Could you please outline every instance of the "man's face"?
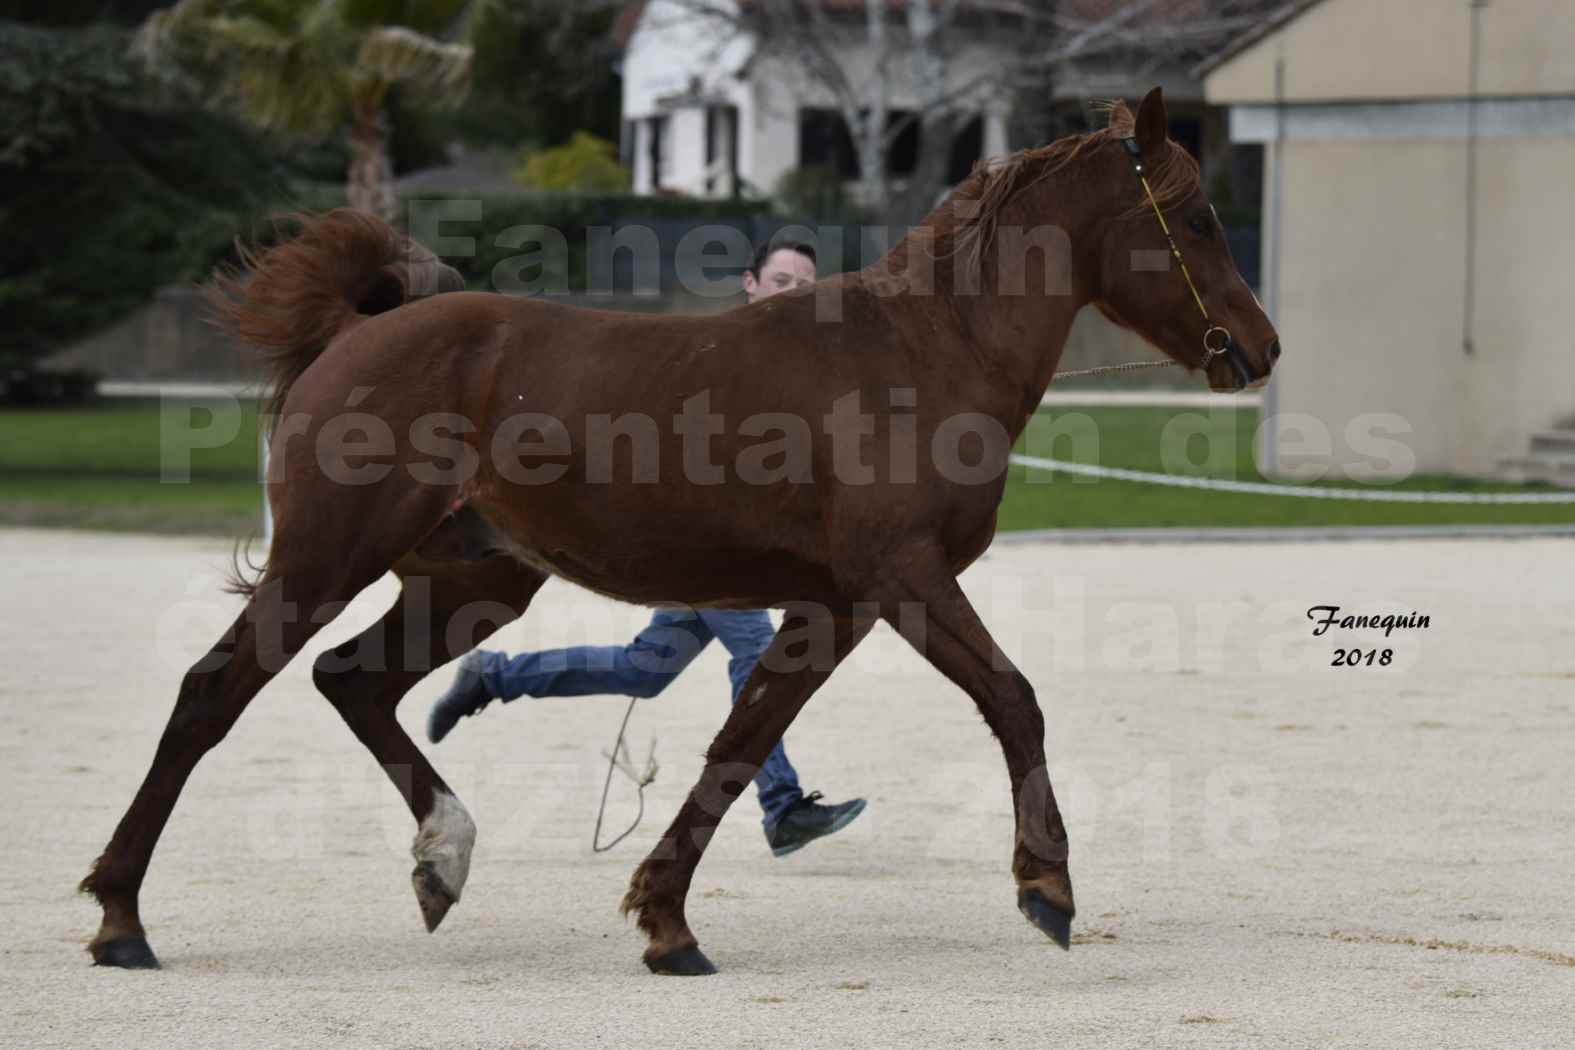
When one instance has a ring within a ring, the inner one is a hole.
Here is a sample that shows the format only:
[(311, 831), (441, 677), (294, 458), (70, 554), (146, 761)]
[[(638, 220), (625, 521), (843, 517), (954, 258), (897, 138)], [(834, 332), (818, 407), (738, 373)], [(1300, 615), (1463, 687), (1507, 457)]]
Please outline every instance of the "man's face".
[(814, 262), (798, 251), (786, 247), (775, 251), (765, 260), (758, 275), (747, 271), (742, 279), (747, 302), (753, 302), (795, 288), (812, 284), (816, 278), (816, 268)]

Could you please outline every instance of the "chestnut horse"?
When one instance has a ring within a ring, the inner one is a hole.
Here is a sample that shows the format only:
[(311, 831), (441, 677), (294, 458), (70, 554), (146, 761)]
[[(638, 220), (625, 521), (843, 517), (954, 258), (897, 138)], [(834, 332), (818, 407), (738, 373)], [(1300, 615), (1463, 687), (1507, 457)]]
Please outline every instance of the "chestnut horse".
[(1279, 353), (1277, 335), (1234, 265), (1191, 158), (1167, 137), (1164, 103), (1156, 88), (1134, 114), (1117, 104), (1108, 128), (984, 165), (878, 264), (714, 317), (629, 316), (495, 294), (458, 292), (411, 300), (419, 282), (440, 289), (443, 270), (379, 220), (343, 210), (307, 221), (297, 237), (253, 258), (219, 303), (237, 337), (270, 353), (276, 381), (268, 493), (276, 525), (268, 561), (236, 622), (185, 677), (150, 771), (83, 887), (103, 905), (102, 925), (89, 950), (100, 965), (157, 966), (138, 914), (138, 892), (158, 838), (189, 775), (274, 674), (356, 594), (391, 570), (404, 582), (400, 597), (375, 627), (316, 660), (313, 680), (400, 790), (416, 821), (414, 888), (428, 928), (434, 929), (464, 889), (476, 829), (465, 809), (395, 719), (396, 704), (426, 674), (520, 615), (550, 574), (632, 603), (784, 608), (785, 622), (705, 756), (705, 770), (655, 850), (637, 867), (622, 906), (648, 938), (643, 960), (657, 973), (712, 973), (685, 918), (686, 894), (711, 832), (808, 699), (880, 618), (971, 697), (1002, 747), (1017, 814), (1011, 869), (1021, 912), (1064, 948), (1074, 910), (1065, 830), (1046, 771), (1043, 718), (1031, 686), (1000, 650), (956, 580), (992, 541), (1009, 452), (1054, 375), (1074, 314), (1091, 303), (1224, 391), (1265, 379)]

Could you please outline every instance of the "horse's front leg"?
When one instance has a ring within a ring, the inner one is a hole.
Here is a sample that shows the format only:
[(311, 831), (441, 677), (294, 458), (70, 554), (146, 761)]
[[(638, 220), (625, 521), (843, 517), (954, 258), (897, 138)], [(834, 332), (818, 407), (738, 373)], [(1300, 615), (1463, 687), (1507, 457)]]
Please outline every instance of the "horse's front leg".
[[(1045, 724), (1032, 686), (1000, 650), (957, 582), (955, 575), (938, 549), (924, 549), (896, 562), (900, 567), (885, 578), (888, 590), (881, 603), (883, 616), (938, 670), (969, 694), (1002, 746), (1012, 787), (1016, 819), (1013, 871), (1017, 885), (1017, 905), (1025, 916), (1064, 949), (1070, 947), (1070, 925), (1075, 909), (1069, 872), (1067, 835), (1050, 783), (1043, 747)], [(907, 611), (922, 607), (922, 618)]]
[(702, 952), (685, 919), (685, 904), (692, 877), (713, 832), (728, 809), (752, 779), (807, 700), (872, 627), (873, 619), (843, 617), (819, 607), (789, 609), (782, 627), (753, 670), (727, 720), (708, 751), (703, 772), (663, 838), (635, 871), (620, 910), (634, 913), (649, 942), (642, 958), (653, 973), (690, 976), (714, 973), (715, 968)]

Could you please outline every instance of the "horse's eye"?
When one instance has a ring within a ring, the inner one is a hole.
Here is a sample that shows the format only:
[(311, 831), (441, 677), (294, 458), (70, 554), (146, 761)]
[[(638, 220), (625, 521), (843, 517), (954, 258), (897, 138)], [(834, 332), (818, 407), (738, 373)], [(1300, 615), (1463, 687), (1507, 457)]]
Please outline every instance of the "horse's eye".
[(1207, 220), (1201, 217), (1194, 217), (1189, 222), (1189, 227), (1193, 233), (1202, 236), (1207, 235), (1211, 229), (1210, 225)]

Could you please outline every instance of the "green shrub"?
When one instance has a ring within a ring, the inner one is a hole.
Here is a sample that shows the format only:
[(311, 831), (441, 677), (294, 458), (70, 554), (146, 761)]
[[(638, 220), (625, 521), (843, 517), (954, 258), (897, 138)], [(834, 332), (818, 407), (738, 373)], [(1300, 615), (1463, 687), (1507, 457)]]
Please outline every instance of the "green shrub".
[(630, 173), (618, 163), (616, 145), (583, 131), (576, 131), (568, 143), (558, 147), (537, 151), (528, 155), (515, 177), (526, 188), (549, 192), (617, 193), (629, 189)]

